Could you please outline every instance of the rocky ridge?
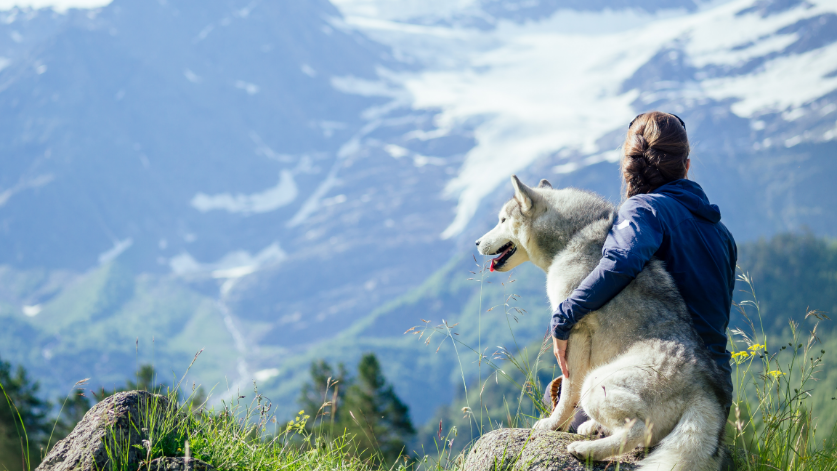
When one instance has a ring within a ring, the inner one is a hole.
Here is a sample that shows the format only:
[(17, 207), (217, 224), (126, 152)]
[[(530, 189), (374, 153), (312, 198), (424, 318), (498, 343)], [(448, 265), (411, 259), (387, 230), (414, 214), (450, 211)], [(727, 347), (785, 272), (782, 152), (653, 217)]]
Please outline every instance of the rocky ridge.
[[(118, 393), (101, 401), (88, 411), (69, 436), (59, 442), (52, 448), (36, 471), (110, 471), (112, 467), (112, 456), (116, 450), (127, 455), (128, 464), (139, 466), (147, 456), (143, 448), (147, 446), (149, 438), (159, 420), (167, 414), (172, 405), (166, 397), (144, 391), (130, 391)], [(210, 465), (199, 460), (166, 457), (153, 460), (149, 464), (148, 469), (158, 471), (210, 471), (216, 469)]]

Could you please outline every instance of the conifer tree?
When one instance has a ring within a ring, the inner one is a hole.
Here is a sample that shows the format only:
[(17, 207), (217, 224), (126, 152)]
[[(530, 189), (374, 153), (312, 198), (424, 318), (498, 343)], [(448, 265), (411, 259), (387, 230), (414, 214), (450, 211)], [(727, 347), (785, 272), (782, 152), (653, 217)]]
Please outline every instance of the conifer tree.
[(407, 444), (415, 433), (409, 414), (408, 408), (395, 393), (393, 387), (385, 381), (378, 358), (372, 353), (367, 353), (362, 358), (358, 367), (358, 376), (347, 392), (343, 407), (344, 412), (341, 416), (341, 424), (356, 436), (361, 451), (366, 450), (365, 454), (370, 455), (377, 450), (387, 462), (391, 463), (401, 455), (408, 455)]
[(299, 402), (303, 410), (314, 419), (310, 422), (312, 426), (318, 428), (320, 432), (331, 432), (334, 425), (340, 424), (341, 407), (350, 383), (344, 364), (338, 364), (336, 370), (323, 359), (312, 362), (310, 369), (311, 381), (302, 386)]
[(369, 353), (363, 356), (358, 366), (357, 378), (349, 378), (341, 363), (336, 370), (323, 360), (313, 362), (310, 369), (311, 381), (303, 386), (299, 402), (306, 414), (314, 418), (312, 429), (321, 436), (338, 436), (346, 433), (352, 437), (362, 458), (380, 457), (390, 464), (401, 455), (407, 456), (407, 443), (416, 433), (409, 416), (408, 408), (395, 393), (392, 385), (388, 384), (381, 370), (380, 364), (375, 354)]
[[(33, 469), (40, 459), (40, 450), (45, 444), (51, 430), (51, 422), (47, 416), (51, 404), (38, 396), (39, 382), (30, 380), (24, 368), (19, 365), (13, 374), (11, 365), (7, 362), (0, 360), (0, 384), (2, 388), (0, 395), (0, 461), (11, 470), (25, 468), (24, 462), (28, 462)], [(24, 455), (28, 443), (28, 456)]]

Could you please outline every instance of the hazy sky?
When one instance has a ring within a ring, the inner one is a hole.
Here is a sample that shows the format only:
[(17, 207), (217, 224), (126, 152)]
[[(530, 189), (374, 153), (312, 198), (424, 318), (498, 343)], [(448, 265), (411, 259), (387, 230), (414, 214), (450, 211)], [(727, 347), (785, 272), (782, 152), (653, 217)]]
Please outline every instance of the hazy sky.
[(91, 8), (103, 6), (109, 4), (112, 0), (0, 0), (0, 10), (10, 9), (15, 6), (40, 8), (45, 7), (53, 7), (57, 10), (62, 11), (71, 8)]

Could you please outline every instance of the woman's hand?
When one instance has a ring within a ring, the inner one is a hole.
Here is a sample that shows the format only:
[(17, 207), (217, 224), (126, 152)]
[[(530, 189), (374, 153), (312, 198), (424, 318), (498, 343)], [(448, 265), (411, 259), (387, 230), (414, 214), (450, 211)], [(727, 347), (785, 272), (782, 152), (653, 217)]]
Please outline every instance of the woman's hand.
[(569, 378), (569, 371), (566, 358), (566, 353), (568, 345), (568, 340), (560, 340), (554, 337), (553, 338), (553, 352), (558, 362), (563, 375), (565, 378)]

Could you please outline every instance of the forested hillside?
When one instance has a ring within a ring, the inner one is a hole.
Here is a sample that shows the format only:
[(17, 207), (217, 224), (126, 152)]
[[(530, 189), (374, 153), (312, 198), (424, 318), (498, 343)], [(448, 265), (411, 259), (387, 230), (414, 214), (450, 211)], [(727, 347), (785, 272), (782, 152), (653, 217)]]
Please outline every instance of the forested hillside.
[[(445, 441), (454, 438), (454, 449), (460, 449), (483, 430), (522, 423), (520, 415), (538, 415), (532, 399), (538, 396), (538, 389), (558, 373), (550, 350), (539, 352), (549, 319), (542, 274), (529, 264), (503, 275), (481, 271), (473, 259), (455, 259), (417, 289), (372, 313), (364, 321), (311, 354), (288, 359), (290, 367), (279, 372), (286, 384), (311, 382), (316, 389), (327, 375), (335, 379), (358, 373), (311, 370), (311, 362), (321, 359), (353, 366), (370, 350), (382, 351), (381, 372), (407, 402), (420, 405), (409, 409), (414, 422), (422, 425), (408, 449), (435, 451), (441, 420)], [(799, 232), (739, 245), (741, 274), (748, 273), (756, 289), (769, 344), (780, 346), (789, 340), (789, 320), (799, 321), (803, 336), (814, 326), (815, 318), (804, 319), (806, 311), (817, 310), (829, 318), (837, 305), (837, 242)], [(16, 372), (8, 365), (0, 367), (5, 389), (23, 405), (35, 444), (50, 432), (55, 408), (64, 398), (49, 397), (32, 384), (40, 378)], [(837, 340), (831, 336), (834, 320), (820, 323), (821, 348), (825, 351), (825, 365), (818, 372), (812, 399), (820, 426), (824, 432), (837, 418), (833, 399), (837, 394)], [(282, 410), (314, 409), (320, 397), (317, 392), (297, 406), (296, 388), (274, 386), (282, 395), (270, 397), (275, 403), (286, 402)], [(2, 449), (9, 454), (16, 446), (16, 432), (5, 404), (0, 404), (0, 426)], [(89, 382), (78, 389), (95, 401), (102, 386), (113, 392), (113, 386)], [(79, 398), (63, 414), (76, 421), (87, 401)], [(747, 284), (739, 282), (736, 302), (752, 299)], [(527, 379), (521, 370), (535, 371), (539, 384), (524, 386)], [(749, 331), (742, 316), (734, 314), (731, 327)], [(59, 425), (59, 436), (70, 428), (66, 418)], [(477, 351), (483, 352), (483, 368), (476, 368)], [(141, 375), (145, 384), (150, 384), (147, 371)], [(751, 318), (756, 319), (754, 309), (747, 308)], [(448, 403), (440, 408), (432, 408), (438, 402)], [(165, 372), (157, 380), (165, 382)], [(311, 378), (310, 371), (320, 371)]]
[[(454, 426), (458, 429), (457, 447), (463, 447), (470, 439), (477, 438), (482, 427), (510, 426), (509, 419), (516, 419), (518, 412), (533, 415), (538, 413), (531, 400), (531, 389), (542, 391), (545, 383), (560, 374), (549, 345), (536, 362), (548, 321), (549, 312), (544, 300), (542, 278), (523, 266), (515, 271), (517, 280), (512, 291), (523, 295), (517, 305), (525, 306), (532, 311), (523, 325), (512, 323), (512, 328), (497, 331), (497, 324), (483, 325), (483, 335), (492, 337), (486, 361), (492, 361), (499, 370), (489, 366), (482, 371), (482, 382), (477, 381), (477, 371), (472, 363), (477, 357), (467, 348), (459, 347), (467, 377), (468, 397), (466, 401), (455, 352), (449, 348), (437, 354), (422, 353), (439, 368), (451, 372), (449, 378), (456, 395), (450, 403), (439, 408), (431, 418), (425, 421), (418, 435), (421, 445), (432, 448), (440, 419), (446, 431)], [(832, 398), (837, 396), (837, 339), (832, 334), (837, 328), (837, 244), (833, 239), (816, 237), (809, 233), (782, 234), (772, 238), (739, 244), (739, 275), (748, 274), (753, 283), (769, 344), (780, 350), (791, 338), (789, 321), (798, 322), (801, 339), (805, 339), (819, 320), (805, 314), (813, 309), (833, 319), (819, 322), (818, 331), (826, 363), (815, 376), (812, 400), (819, 415), (821, 431), (826, 434), (837, 421), (837, 404)], [(528, 359), (530, 368), (537, 367), (538, 388), (522, 387), (527, 379), (522, 371), (501, 355), (490, 355), (498, 350), (497, 345), (505, 346), (512, 354)], [(457, 320), (461, 323), (456, 329), (463, 334), (460, 338), (465, 345), (474, 345), (477, 327), (476, 312), (465, 310)], [(755, 338), (744, 316), (734, 307), (730, 328), (740, 330)], [(753, 300), (749, 284), (739, 280), (736, 287), (735, 302)], [(748, 305), (745, 309), (757, 328), (756, 334), (761, 334), (757, 311)], [(741, 336), (734, 336), (740, 348), (744, 345)], [(491, 286), (486, 292), (496, 295), (496, 287)], [(512, 332), (516, 334), (518, 350), (513, 343)], [(525, 346), (526, 356), (521, 353)]]

